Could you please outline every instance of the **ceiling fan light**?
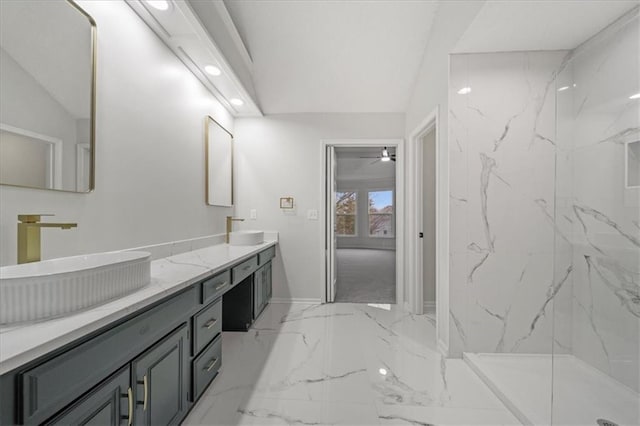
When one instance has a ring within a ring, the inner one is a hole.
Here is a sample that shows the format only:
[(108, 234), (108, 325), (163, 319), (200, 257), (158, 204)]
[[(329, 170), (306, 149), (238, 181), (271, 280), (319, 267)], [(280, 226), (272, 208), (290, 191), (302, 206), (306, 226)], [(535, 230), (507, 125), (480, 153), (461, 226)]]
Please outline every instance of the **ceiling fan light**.
[(379, 159), (383, 162), (387, 162), (391, 160), (392, 159), (388, 156), (384, 156)]

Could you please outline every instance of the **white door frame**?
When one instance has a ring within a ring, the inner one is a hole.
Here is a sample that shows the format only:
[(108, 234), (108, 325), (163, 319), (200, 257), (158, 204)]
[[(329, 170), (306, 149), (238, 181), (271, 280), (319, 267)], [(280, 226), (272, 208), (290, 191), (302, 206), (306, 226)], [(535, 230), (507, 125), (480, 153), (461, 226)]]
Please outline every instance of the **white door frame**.
[(438, 106), (412, 131), (406, 147), (407, 169), (407, 264), (407, 304), (406, 309), (414, 313), (423, 313), (423, 274), (422, 241), (417, 235), (423, 231), (422, 226), (423, 219), (422, 214), (423, 196), (420, 190), (422, 186), (422, 137), (435, 128), (435, 171), (436, 179), (435, 198), (436, 256), (435, 260), (436, 276), (436, 336), (438, 348), (445, 356), (448, 352), (449, 340), (449, 268), (448, 242), (449, 238), (449, 201), (448, 150), (446, 139), (440, 136), (442, 131)]
[[(326, 154), (328, 146), (343, 147), (373, 146), (381, 148), (385, 146), (396, 148), (396, 156), (400, 161), (396, 161), (396, 183), (395, 187), (396, 199), (395, 213), (396, 222), (396, 303), (402, 307), (404, 303), (404, 256), (405, 228), (403, 219), (405, 210), (404, 181), (405, 168), (404, 163), (404, 148), (403, 139), (327, 139), (321, 141), (321, 165), (322, 175), (321, 186), (323, 195), (327, 193), (326, 187), (328, 183)], [(325, 244), (321, 270), (322, 272), (321, 282), (323, 286), (322, 293), (322, 303), (327, 303), (327, 292), (328, 278), (327, 269), (328, 255), (326, 247), (327, 236), (329, 232), (327, 225), (327, 200), (325, 195), (321, 212), (322, 230), (321, 240)]]

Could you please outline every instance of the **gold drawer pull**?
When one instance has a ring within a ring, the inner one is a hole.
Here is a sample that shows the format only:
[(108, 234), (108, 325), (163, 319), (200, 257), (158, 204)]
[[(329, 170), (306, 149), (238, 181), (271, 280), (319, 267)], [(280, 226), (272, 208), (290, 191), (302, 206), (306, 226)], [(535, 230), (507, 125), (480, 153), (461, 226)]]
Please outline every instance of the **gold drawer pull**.
[(211, 319), (205, 323), (204, 326), (206, 329), (210, 329), (217, 323), (217, 319)]
[(228, 285), (228, 281), (226, 281), (216, 287), (215, 288), (216, 292), (217, 291), (223, 288)]
[(204, 368), (205, 371), (210, 372), (215, 366), (218, 362), (218, 358), (209, 361), (209, 362)]
[(147, 378), (146, 374), (143, 378), (144, 388), (144, 398), (143, 411), (146, 411), (147, 407), (148, 395), (148, 385)]
[(131, 387), (129, 387), (127, 392), (128, 402), (128, 425), (130, 426), (132, 425), (133, 415), (133, 398), (132, 391)]
[(252, 266), (253, 265), (248, 265), (244, 267), (243, 266), (242, 270), (245, 271), (251, 268)]

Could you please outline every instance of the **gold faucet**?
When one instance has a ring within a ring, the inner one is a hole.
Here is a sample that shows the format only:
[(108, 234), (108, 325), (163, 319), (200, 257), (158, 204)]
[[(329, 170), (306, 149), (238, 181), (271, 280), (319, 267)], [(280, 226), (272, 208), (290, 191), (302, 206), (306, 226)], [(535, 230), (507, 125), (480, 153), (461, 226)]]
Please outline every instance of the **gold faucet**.
[(41, 261), (41, 228), (53, 228), (70, 229), (78, 226), (76, 223), (40, 223), (41, 216), (54, 216), (52, 215), (41, 215), (30, 214), (26, 215), (18, 215), (18, 238), (17, 242), (18, 260), (18, 264)]
[(231, 216), (227, 216), (226, 219), (226, 243), (229, 243), (230, 239), (229, 237), (232, 230), (232, 222), (235, 221), (244, 221), (244, 219), (238, 218), (234, 218)]

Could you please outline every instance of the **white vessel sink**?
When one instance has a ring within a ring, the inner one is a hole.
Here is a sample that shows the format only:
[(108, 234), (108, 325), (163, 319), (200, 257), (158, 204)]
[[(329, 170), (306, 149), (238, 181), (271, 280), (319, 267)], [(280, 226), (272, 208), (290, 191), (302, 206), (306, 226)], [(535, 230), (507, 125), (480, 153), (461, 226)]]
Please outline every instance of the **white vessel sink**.
[(248, 231), (241, 231), (231, 232), (229, 235), (229, 244), (237, 246), (254, 245), (260, 244), (264, 242), (264, 231), (254, 231), (250, 230)]
[(24, 264), (0, 267), (0, 324), (37, 320), (64, 315), (102, 303), (126, 295), (149, 283), (150, 279), (150, 252), (111, 252), (69, 257)]

